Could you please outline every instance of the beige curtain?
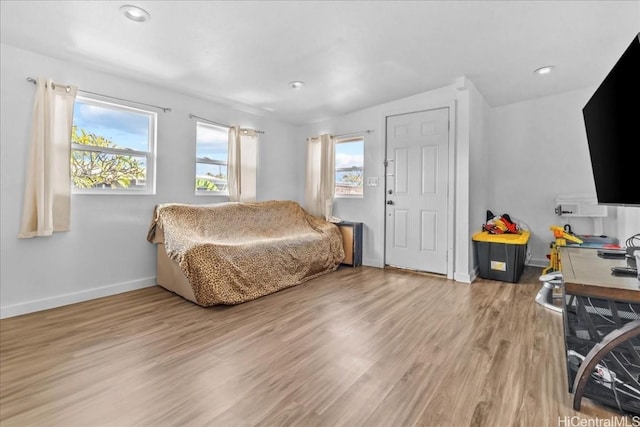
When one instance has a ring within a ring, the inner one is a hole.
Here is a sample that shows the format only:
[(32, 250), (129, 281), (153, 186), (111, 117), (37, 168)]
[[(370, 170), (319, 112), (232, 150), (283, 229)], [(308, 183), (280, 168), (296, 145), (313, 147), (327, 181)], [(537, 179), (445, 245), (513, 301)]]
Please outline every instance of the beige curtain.
[(232, 202), (237, 202), (240, 200), (241, 178), (241, 155), (240, 132), (240, 128), (236, 126), (229, 127), (228, 138), (228, 150), (227, 173), (227, 186), (229, 194), (229, 200)]
[(227, 174), (229, 197), (230, 201), (235, 202), (251, 202), (256, 201), (257, 193), (257, 160), (258, 156), (257, 135), (254, 130), (241, 128), (237, 126), (233, 126), (229, 129)]
[(317, 137), (307, 138), (307, 165), (305, 189), (305, 208), (310, 214), (327, 219), (332, 218), (333, 208), (333, 201), (335, 193), (335, 145), (333, 136), (328, 134), (324, 134)]
[(38, 78), (31, 127), (31, 136), (28, 161), (26, 167), (26, 175), (22, 217), (18, 238), (27, 238), (42, 236), (50, 236), (53, 232), (70, 231), (70, 194), (71, 190), (70, 167), (71, 132), (73, 120), (73, 109), (77, 91), (77, 87), (57, 85), (50, 79)]

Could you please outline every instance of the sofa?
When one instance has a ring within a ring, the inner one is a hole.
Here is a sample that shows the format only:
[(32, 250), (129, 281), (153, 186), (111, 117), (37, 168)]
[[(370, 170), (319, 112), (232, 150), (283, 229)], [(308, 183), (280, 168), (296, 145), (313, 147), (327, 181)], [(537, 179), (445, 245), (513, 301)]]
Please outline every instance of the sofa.
[(201, 205), (172, 203), (156, 205), (147, 236), (148, 241), (157, 245), (157, 284), (203, 307), (222, 304), (231, 305), (246, 302), (305, 282), (336, 270), (344, 258), (344, 252), (341, 233), (335, 224), (309, 214), (297, 202), (272, 200), (261, 202), (231, 202), (212, 205)]

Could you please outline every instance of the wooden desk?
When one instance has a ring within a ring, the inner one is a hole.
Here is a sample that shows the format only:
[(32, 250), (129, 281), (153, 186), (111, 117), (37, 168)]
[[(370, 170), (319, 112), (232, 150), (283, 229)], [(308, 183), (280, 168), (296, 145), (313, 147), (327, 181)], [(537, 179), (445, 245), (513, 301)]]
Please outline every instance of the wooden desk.
[[(640, 414), (640, 384), (638, 380), (640, 372), (640, 321), (640, 282), (634, 276), (614, 276), (611, 272), (611, 266), (627, 266), (626, 259), (604, 259), (597, 256), (597, 250), (565, 247), (560, 250), (562, 264), (564, 309), (563, 314), (569, 391), (574, 393), (573, 408), (579, 411), (583, 395), (626, 412)], [(615, 394), (608, 379), (613, 378), (617, 388)], [(630, 387), (637, 391), (627, 395), (622, 391), (629, 391)]]
[(562, 272), (566, 294), (588, 296), (628, 302), (640, 303), (640, 283), (636, 277), (630, 276), (614, 276), (611, 271), (612, 266), (627, 266), (626, 259), (605, 259), (597, 256), (597, 250), (586, 248), (580, 248), (562, 247), (560, 251), (562, 263)]

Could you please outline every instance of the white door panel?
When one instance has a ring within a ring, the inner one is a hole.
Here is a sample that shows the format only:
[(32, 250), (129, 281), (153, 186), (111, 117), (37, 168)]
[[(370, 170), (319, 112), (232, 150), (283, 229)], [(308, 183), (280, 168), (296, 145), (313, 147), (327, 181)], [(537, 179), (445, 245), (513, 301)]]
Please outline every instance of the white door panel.
[(386, 220), (385, 262), (389, 265), (416, 270), (447, 274), (448, 165), (449, 161), (449, 108), (433, 110), (387, 117)]
[(394, 245), (392, 246), (396, 249), (407, 249), (409, 237), (408, 236), (408, 211), (406, 210), (396, 209), (394, 217), (394, 241), (393, 239)]

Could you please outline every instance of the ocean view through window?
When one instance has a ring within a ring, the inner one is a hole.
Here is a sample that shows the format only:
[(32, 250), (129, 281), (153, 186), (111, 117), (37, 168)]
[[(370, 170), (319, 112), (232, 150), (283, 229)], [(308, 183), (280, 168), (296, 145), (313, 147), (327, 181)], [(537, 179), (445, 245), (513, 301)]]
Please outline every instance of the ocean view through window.
[(364, 165), (364, 140), (361, 136), (356, 138), (340, 139), (336, 140), (335, 151), (335, 197), (363, 197)]
[(223, 127), (201, 122), (196, 122), (196, 156), (195, 189), (196, 195), (208, 194), (223, 195), (228, 195), (227, 182), (228, 140), (228, 129)]

